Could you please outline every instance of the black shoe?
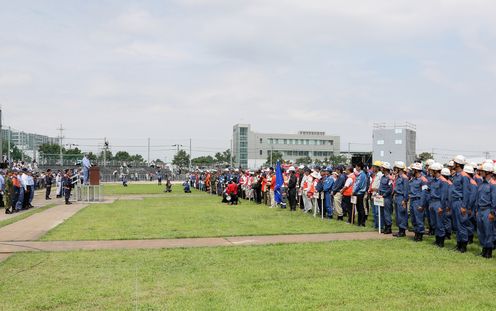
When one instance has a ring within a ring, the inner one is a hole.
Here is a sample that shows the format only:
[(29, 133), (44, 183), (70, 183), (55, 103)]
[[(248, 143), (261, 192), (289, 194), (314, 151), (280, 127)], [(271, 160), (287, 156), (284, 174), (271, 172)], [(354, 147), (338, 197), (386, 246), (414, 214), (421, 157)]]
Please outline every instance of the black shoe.
[(337, 219), (339, 221), (343, 221), (343, 216), (338, 216)]
[(487, 248), (486, 254), (485, 258), (489, 259), (493, 257), (492, 256), (493, 249), (489, 248)]
[(473, 240), (474, 236), (473, 235), (469, 235), (468, 240), (468, 244), (473, 244)]
[(451, 249), (455, 251), (460, 251), (461, 246), (461, 242), (457, 241), (457, 243), (455, 247), (456, 248)]
[(431, 236), (434, 236), (435, 234), (435, 230), (433, 228), (429, 228), (429, 232), (427, 233)]
[(445, 244), (444, 241), (445, 243), (445, 237), (439, 237), (439, 242), (437, 246), (441, 248), (444, 248)]
[(67, 202), (64, 204), (69, 205), (73, 204), (71, 203), (73, 202)]
[(393, 234), (394, 237), (404, 237), (406, 236), (405, 231), (405, 229), (399, 229), (398, 233)]
[(459, 252), (462, 253), (466, 253), (467, 251), (467, 246), (468, 242), (462, 242), (461, 241), (460, 246)]
[(414, 242), (418, 242), (418, 235), (419, 235), (416, 231), (413, 239)]
[(445, 236), (446, 241), (447, 240), (451, 240), (451, 233), (447, 234)]
[(419, 233), (418, 236), (418, 242), (422, 242), (423, 240), (423, 233)]

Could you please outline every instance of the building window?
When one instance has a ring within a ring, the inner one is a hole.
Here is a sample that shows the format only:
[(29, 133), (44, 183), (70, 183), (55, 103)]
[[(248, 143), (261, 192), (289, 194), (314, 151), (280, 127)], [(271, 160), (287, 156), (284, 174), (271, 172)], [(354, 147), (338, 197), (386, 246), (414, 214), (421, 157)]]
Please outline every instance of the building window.
[(260, 145), (261, 144), (263, 143), (263, 139), (261, 137), (259, 141), (260, 141)]
[(395, 134), (402, 134), (402, 129), (395, 129)]
[(395, 144), (399, 145), (402, 144), (402, 140), (400, 138), (399, 140), (395, 140)]
[(384, 145), (384, 140), (378, 140), (377, 143), (377, 145)]
[(260, 150), (259, 152), (262, 157), (263, 154), (263, 150)]
[(287, 139), (284, 139), (283, 142), (283, 144), (286, 144), (284, 145), (288, 144), (287, 141)]
[(384, 157), (384, 151), (380, 151), (380, 156), (383, 157)]
[(333, 140), (329, 140), (329, 144), (332, 145), (333, 145), (334, 141)]

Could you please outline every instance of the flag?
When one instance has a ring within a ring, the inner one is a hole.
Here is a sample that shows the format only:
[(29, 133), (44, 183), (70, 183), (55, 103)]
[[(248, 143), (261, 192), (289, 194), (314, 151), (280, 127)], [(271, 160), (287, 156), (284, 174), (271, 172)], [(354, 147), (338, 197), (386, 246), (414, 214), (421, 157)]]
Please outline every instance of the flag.
[(276, 181), (274, 189), (274, 195), (275, 201), (278, 205), (279, 204), (282, 202), (282, 195), (281, 188), (284, 182), (282, 173), (280, 161), (277, 161), (276, 166)]

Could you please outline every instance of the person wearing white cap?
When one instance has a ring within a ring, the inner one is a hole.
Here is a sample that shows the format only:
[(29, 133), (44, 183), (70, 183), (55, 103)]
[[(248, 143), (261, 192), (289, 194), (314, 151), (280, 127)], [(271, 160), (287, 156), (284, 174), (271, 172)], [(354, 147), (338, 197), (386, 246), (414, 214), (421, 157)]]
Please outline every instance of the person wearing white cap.
[(314, 188), (312, 191), (313, 183), (313, 179), (311, 175), (310, 174), (310, 169), (306, 168), (305, 168), (305, 174), (304, 181), (302, 186), (303, 192), (302, 190), (302, 194), (304, 205), (304, 210), (302, 210), (306, 213), (312, 210), (313, 210), (312, 200), (311, 199), (313, 198)]
[(319, 214), (320, 212), (319, 198), (320, 194), (318, 190), (318, 186), (320, 182), (321, 176), (320, 172), (315, 171), (310, 175), (313, 179), (312, 185), (311, 187), (312, 197), (310, 198), (312, 203), (314, 215), (314, 218), (318, 212)]
[(451, 177), (451, 170), (448, 168), (443, 168), (441, 171), (441, 176), (442, 174), (441, 180), (447, 185), (446, 188), (447, 193), (446, 198), (444, 205), (446, 206), (446, 217), (444, 218), (445, 230), (445, 240), (451, 240), (451, 235), (453, 227), (453, 216), (450, 199), (449, 198), (449, 194), (451, 191), (452, 184)]
[(444, 247), (445, 233), (445, 226), (444, 219), (446, 216), (446, 206), (443, 204), (446, 202), (447, 190), (447, 184), (441, 180), (441, 171), (443, 167), (440, 163), (433, 163), (429, 169), (433, 172), (432, 176), (433, 178), (429, 186), (430, 190), (429, 197), (429, 211), (431, 215), (431, 218), (435, 220), (434, 225), (435, 235), (436, 239), (435, 244), (439, 247)]
[(389, 162), (382, 162), (382, 168), (383, 175), (381, 178), (379, 187), (378, 191), (378, 195), (382, 196), (384, 199), (384, 207), (380, 207), (381, 209), (381, 224), (384, 224), (384, 229), (383, 234), (392, 234), (392, 214), (393, 210), (392, 205), (392, 200), (393, 184), (391, 176), (390, 177), (391, 166)]
[(288, 168), (289, 177), (288, 182), (288, 199), (290, 207), (290, 212), (296, 211), (296, 207), (297, 193), (296, 189), (297, 183), (297, 179), (294, 166), (292, 166)]
[(414, 163), (412, 166), (413, 176), (409, 183), (409, 189), (410, 209), (411, 219), (415, 234), (414, 241), (417, 242), (422, 242), (425, 229), (424, 222), (424, 216), (426, 208), (427, 202), (426, 198), (427, 196), (427, 187), (428, 181), (426, 177), (422, 175), (423, 168), (421, 163)]
[(406, 167), (405, 163), (401, 161), (397, 161), (394, 166), (397, 177), (396, 176), (395, 186), (393, 191), (394, 195), (393, 197), (396, 204), (396, 220), (399, 231), (393, 235), (396, 237), (406, 237), (406, 230), (408, 226), (408, 210), (409, 182), (408, 178), (405, 173)]
[(482, 247), (482, 257), (487, 258), (492, 258), (492, 254), (494, 246), (494, 227), (496, 203), (496, 186), (491, 183), (491, 176), (494, 169), (493, 164), (488, 163), (484, 163), (480, 169), (480, 173), (483, 180), (478, 189), (475, 207), (476, 207), (477, 217), (477, 227), (479, 240)]
[(477, 189), (478, 185), (473, 177), (475, 173), (474, 167), (471, 165), (465, 165), (464, 170), (464, 174), (469, 178), (470, 184), (469, 188), (470, 190), (470, 197), (468, 209), (468, 214), (469, 214), (467, 227), (468, 237), (468, 244), (473, 244), (474, 233), (477, 227), (475, 215), (475, 203), (477, 195)]
[(455, 173), (453, 177), (453, 185), (450, 192), (450, 202), (452, 202), (452, 209), (455, 223), (455, 227), (457, 231), (457, 243), (456, 250), (464, 254), (467, 250), (468, 238), (468, 232), (469, 220), (468, 209), (470, 205), (470, 181), (467, 175), (462, 173), (465, 165), (465, 157), (459, 155), (454, 158), (454, 168)]

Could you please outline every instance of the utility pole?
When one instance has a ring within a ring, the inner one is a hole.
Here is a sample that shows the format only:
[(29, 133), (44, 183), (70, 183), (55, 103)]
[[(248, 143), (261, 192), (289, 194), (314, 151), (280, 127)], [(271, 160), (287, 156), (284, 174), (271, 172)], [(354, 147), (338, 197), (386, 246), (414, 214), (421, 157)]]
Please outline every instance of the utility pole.
[(147, 155), (147, 160), (149, 166), (150, 164), (150, 138), (148, 138), (148, 142)]
[(189, 156), (189, 169), (191, 172), (192, 168), (192, 140), (190, 137), (189, 144), (189, 151), (190, 149)]
[(8, 132), (8, 140), (7, 138), (8, 146), (8, 151), (7, 149), (8, 156), (8, 160), (10, 164), (11, 160), (11, 128), (9, 125)]
[(63, 129), (62, 124), (60, 124), (60, 128), (56, 129), (60, 131), (59, 138), (59, 150), (60, 164), (63, 168), (63, 155), (62, 148), (63, 144), (62, 143), (63, 139), (63, 135), (64, 127)]

